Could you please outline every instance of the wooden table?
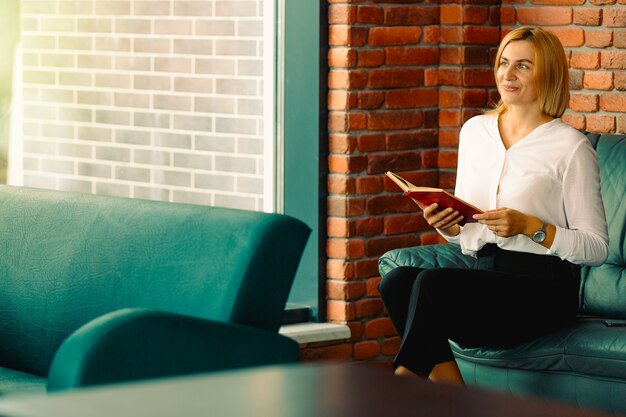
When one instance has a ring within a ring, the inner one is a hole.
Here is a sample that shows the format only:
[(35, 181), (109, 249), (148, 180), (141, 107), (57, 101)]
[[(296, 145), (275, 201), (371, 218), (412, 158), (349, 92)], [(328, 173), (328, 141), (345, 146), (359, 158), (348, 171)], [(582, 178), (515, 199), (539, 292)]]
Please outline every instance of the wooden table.
[(120, 385), (33, 397), (29, 396), (0, 399), (0, 417), (194, 417), (205, 416), (228, 417), (401, 417), (405, 416), (442, 417), (518, 417), (602, 417), (601, 413), (582, 411), (555, 403), (517, 398), (504, 394), (444, 385), (432, 384), (426, 381), (392, 376), (388, 370), (362, 364), (279, 366)]

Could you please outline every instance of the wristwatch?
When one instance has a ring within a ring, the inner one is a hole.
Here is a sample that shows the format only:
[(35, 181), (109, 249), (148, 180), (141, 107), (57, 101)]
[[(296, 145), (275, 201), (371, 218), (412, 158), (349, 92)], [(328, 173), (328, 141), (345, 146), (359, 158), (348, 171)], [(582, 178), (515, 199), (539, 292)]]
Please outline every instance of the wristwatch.
[(547, 223), (543, 222), (542, 223), (541, 228), (535, 232), (533, 233), (531, 238), (534, 242), (539, 244), (545, 241), (546, 237), (546, 233)]

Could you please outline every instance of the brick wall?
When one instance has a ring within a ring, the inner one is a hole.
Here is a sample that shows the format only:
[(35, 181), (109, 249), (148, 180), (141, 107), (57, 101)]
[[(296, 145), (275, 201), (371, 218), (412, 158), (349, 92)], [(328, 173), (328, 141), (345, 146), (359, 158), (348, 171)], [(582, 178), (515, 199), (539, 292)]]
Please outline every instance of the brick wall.
[(412, 182), (421, 185), (454, 188), (459, 127), (463, 122), (497, 100), (491, 65), (500, 38), (510, 29), (521, 24), (539, 25), (554, 31), (565, 45), (571, 60), (573, 93), (571, 107), (563, 119), (574, 126), (600, 132), (626, 132), (626, 100), (623, 92), (626, 88), (626, 13), (626, 0), (486, 0), (431, 2), (396, 0), (329, 0), (329, 142), (327, 302), (329, 321), (350, 325), (353, 340), (333, 345), (306, 346), (302, 355), (306, 359), (354, 359), (387, 364), (399, 347), (399, 339), (385, 312), (377, 290), (378, 281), (377, 260), (384, 251), (400, 247), (440, 242), (441, 238), (427, 226), (411, 201), (399, 194), (395, 186), (383, 176), (386, 170), (400, 172)]
[(263, 112), (263, 2), (259, 0), (246, 1), (122, 0), (23, 0), (21, 4), (23, 63), (23, 184), (28, 186), (263, 210), (264, 118), (273, 117)]

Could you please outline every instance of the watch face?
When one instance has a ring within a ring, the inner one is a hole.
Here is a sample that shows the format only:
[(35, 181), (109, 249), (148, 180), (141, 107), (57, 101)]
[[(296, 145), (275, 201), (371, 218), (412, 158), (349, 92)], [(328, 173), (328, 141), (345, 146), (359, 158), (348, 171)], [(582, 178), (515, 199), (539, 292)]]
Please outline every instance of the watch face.
[(543, 231), (542, 230), (535, 232), (532, 236), (532, 240), (537, 243), (541, 243), (545, 240), (546, 236), (546, 233)]

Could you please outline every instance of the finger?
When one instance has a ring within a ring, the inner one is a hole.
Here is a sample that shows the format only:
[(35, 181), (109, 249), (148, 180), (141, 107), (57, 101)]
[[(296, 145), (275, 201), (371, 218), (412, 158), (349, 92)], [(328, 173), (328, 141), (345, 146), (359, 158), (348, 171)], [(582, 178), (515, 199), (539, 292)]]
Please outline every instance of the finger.
[(458, 223), (463, 220), (464, 217), (457, 212), (459, 211), (454, 211), (440, 220), (436, 223), (435, 222), (434, 227), (439, 228), (447, 228), (453, 226), (453, 225)]
[(438, 209), (438, 204), (436, 203), (434, 203), (426, 207), (425, 204), (423, 210), (425, 218), (427, 216), (431, 216), (435, 215), (436, 211), (437, 207)]

